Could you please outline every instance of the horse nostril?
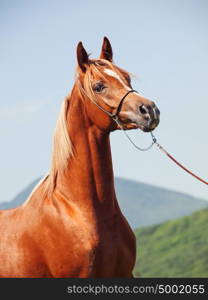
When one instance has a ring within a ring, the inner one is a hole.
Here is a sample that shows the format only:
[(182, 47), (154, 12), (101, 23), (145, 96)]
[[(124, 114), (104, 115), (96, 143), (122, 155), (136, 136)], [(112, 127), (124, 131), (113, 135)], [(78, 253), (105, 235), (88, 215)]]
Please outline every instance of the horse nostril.
[(139, 109), (140, 113), (144, 115), (145, 114), (149, 114), (148, 108), (144, 105), (140, 105), (142, 106), (139, 106)]

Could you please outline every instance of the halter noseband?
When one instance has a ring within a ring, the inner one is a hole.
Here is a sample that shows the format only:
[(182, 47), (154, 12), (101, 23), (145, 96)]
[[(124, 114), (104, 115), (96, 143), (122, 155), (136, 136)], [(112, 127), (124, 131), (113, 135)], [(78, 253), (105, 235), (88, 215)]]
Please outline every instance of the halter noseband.
[(129, 90), (123, 97), (120, 101), (120, 102), (117, 108), (115, 113), (113, 114), (111, 114), (111, 116), (113, 119), (117, 119), (118, 118), (118, 114), (120, 113), (123, 103), (125, 99), (130, 93), (136, 92), (138, 91), (131, 89), (133, 90)]
[(111, 113), (103, 108), (103, 107), (98, 104), (97, 102), (93, 101), (94, 104), (105, 113), (115, 121), (116, 121), (116, 124), (118, 119), (118, 114), (120, 113), (123, 103), (125, 99), (130, 93), (136, 92), (138, 91), (131, 89), (133, 90), (130, 90), (124, 95), (120, 101), (120, 102), (115, 112), (116, 113)]

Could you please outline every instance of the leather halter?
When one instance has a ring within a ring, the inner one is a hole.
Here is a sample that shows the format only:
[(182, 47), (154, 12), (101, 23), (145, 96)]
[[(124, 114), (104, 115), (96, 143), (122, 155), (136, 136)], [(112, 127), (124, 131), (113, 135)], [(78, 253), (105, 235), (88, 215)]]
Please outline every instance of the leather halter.
[(152, 134), (152, 141), (151, 145), (146, 148), (141, 148), (136, 145), (128, 135), (124, 129), (121, 122), (119, 120), (119, 116), (118, 116), (121, 110), (122, 106), (123, 103), (125, 99), (129, 94), (134, 92), (138, 93), (137, 91), (132, 89), (133, 90), (130, 90), (124, 95), (120, 101), (120, 102), (117, 108), (115, 113), (110, 113), (110, 112), (106, 110), (95, 101), (92, 98), (91, 100), (96, 106), (110, 117), (113, 119), (118, 126), (124, 133), (129, 140), (133, 145), (136, 148), (141, 151), (146, 151), (150, 149), (154, 144), (156, 141), (155, 136), (154, 139)]
[(129, 90), (123, 97), (120, 101), (120, 102), (117, 108), (115, 113), (113, 114), (111, 114), (111, 116), (113, 119), (117, 119), (118, 118), (118, 114), (120, 113), (123, 103), (125, 99), (130, 93), (136, 92), (138, 91), (131, 89), (133, 90)]
[(124, 101), (127, 96), (131, 93), (136, 92), (137, 94), (137, 91), (132, 89), (133, 90), (130, 90), (124, 95), (120, 101), (120, 102), (117, 108), (116, 109), (115, 113), (110, 113), (110, 112), (106, 110), (95, 101), (94, 101), (91, 99), (92, 102), (100, 109), (115, 121), (119, 120), (118, 119), (118, 116), (120, 112)]

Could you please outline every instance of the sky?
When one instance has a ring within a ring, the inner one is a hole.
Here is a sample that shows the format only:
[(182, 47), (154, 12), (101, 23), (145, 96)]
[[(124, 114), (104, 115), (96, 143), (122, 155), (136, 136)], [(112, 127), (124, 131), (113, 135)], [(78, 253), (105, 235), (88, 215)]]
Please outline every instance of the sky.
[[(197, 174), (208, 181), (208, 141), (207, 136), (208, 90), (207, 82), (208, 76), (208, 1), (204, 0), (115, 0), (97, 1), (91, 0), (61, 1), (38, 0), (34, 1), (12, 0), (0, 0), (0, 161), (0, 201), (9, 201), (27, 185), (36, 178), (46, 174), (49, 170), (53, 132), (61, 103), (73, 86), (76, 64), (76, 47), (78, 42), (82, 41), (87, 51), (92, 53), (91, 57), (96, 58), (100, 53), (103, 37), (108, 36), (114, 49), (114, 63), (137, 76), (133, 81), (133, 88), (146, 97), (156, 102), (161, 112), (161, 121), (154, 133), (160, 143), (181, 162)], [(207, 186), (197, 181), (176, 166), (154, 147), (149, 152), (140, 152), (133, 148), (121, 132), (114, 132), (111, 137), (114, 172), (116, 176), (135, 180), (190, 194), (208, 200)], [(136, 130), (128, 133), (139, 146), (147, 146), (151, 141), (149, 134)]]

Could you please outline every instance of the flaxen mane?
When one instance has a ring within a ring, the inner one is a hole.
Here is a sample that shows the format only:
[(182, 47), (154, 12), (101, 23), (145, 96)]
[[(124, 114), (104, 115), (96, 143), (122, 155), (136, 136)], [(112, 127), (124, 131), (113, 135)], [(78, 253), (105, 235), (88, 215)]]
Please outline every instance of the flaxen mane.
[(64, 100), (61, 107), (54, 134), (53, 143), (52, 155), (51, 166), (47, 186), (50, 192), (54, 190), (56, 182), (56, 179), (59, 172), (63, 172), (67, 165), (67, 162), (71, 155), (73, 155), (73, 149), (71, 141), (69, 135), (67, 126), (67, 115), (69, 104), (70, 99), (70, 95), (64, 99)]

